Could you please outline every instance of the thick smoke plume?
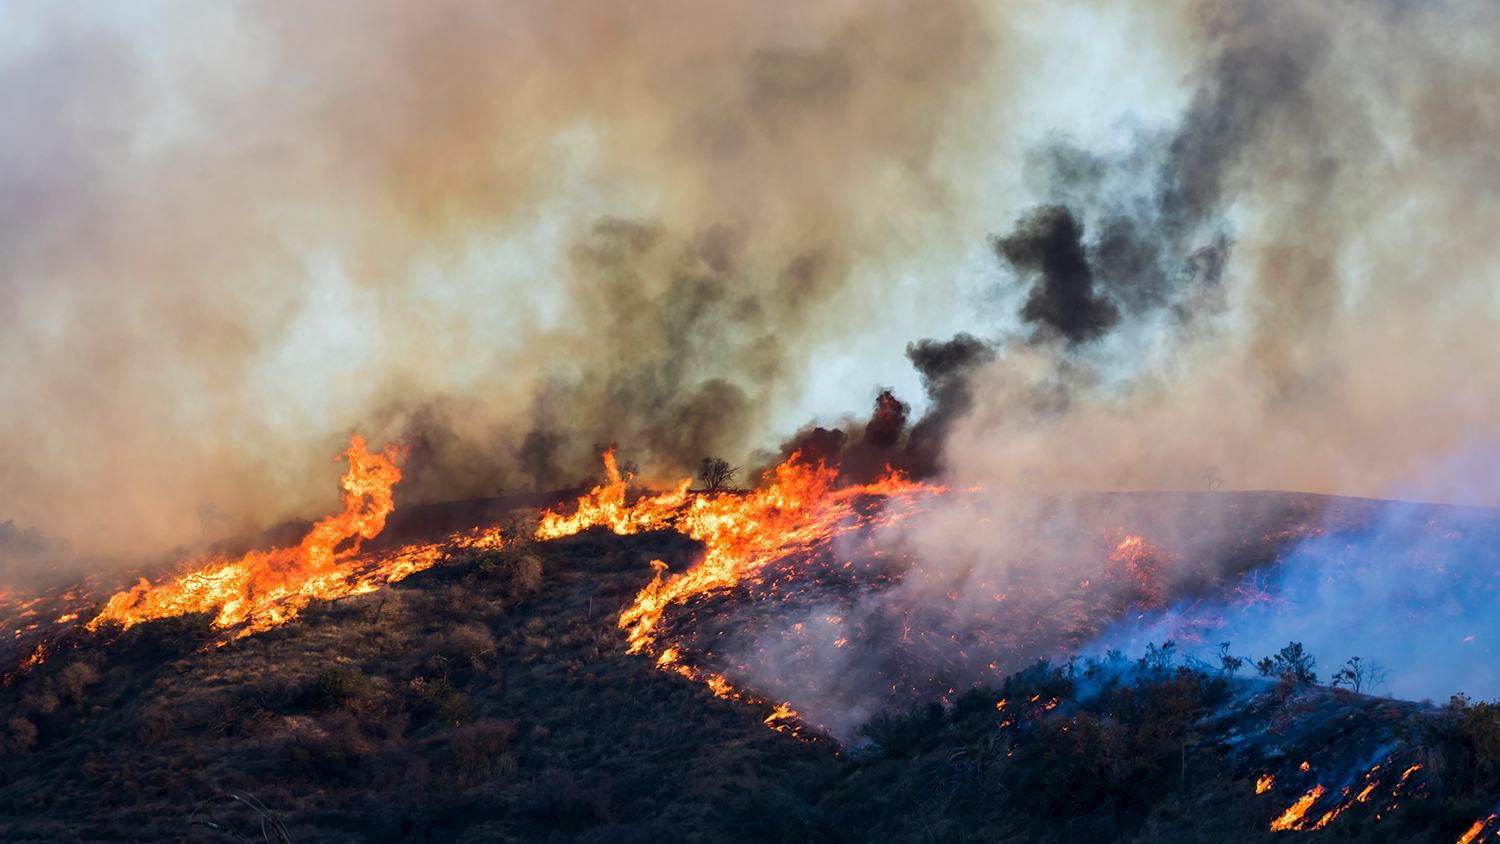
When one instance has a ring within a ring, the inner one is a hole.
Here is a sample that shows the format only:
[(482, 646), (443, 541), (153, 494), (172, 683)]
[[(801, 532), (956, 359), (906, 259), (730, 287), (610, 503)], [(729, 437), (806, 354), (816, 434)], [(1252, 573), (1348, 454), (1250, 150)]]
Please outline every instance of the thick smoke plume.
[(1188, 34), (1200, 52), (1184, 111), (1170, 128), (1138, 128), (1128, 144), (1094, 151), (1066, 136), (1052, 136), (1029, 157), (1025, 177), (1039, 203), (993, 241), (1020, 325), (994, 336), (1002, 354), (968, 380), (976, 405), (953, 429), (946, 455), (955, 481), (1086, 489), (1193, 489), (1212, 466), (1231, 488), (1266, 488), (1377, 496), (1416, 491), (1435, 500), (1490, 505), (1500, 501), (1500, 480), (1454, 485), (1444, 479), (1458, 455), (1494, 451), (1498, 369), (1482, 360), (1494, 346), (1496, 250), (1487, 232), (1497, 219), (1500, 173), (1492, 148), (1500, 96), (1479, 81), (1497, 78), (1495, 9), (1479, 4), (1322, 4), (1281, 2), (1209, 4), (1195, 8)]
[(993, 57), (1003, 33), (964, 0), (789, 3), (439, 2), (167, 5), (143, 19), (50, 3), (11, 9), (0, 69), (0, 346), (4, 352), (0, 518), (111, 553), (200, 541), (335, 507), (337, 454), (349, 430), (413, 445), (402, 503), (577, 484), (611, 439), (650, 476), (688, 475), (704, 455), (745, 453), (774, 441), (776, 420), (802, 397), (813, 356), (864, 333), (890, 309), (868, 267), (914, 253), (952, 212), (940, 166), (952, 166), (966, 113), (1006, 97)]
[[(993, 298), (1016, 319), (988, 336), (989, 360), (965, 373), (963, 413), (938, 416), (939, 466), (949, 484), (1017, 491), (1004, 508), (956, 509), (886, 544), (913, 565), (897, 588), (800, 607), (801, 616), (755, 623), (728, 659), (750, 682), (779, 690), (837, 730), (914, 696), (944, 695), (1025, 659), (1124, 644), (1137, 655), (1148, 642), (1176, 638), (1208, 657), (1222, 639), (1257, 657), (1299, 640), (1322, 658), (1325, 682), (1352, 655), (1387, 666), (1385, 692), (1439, 698), (1456, 691), (1493, 695), (1494, 589), (1497, 409), (1495, 247), (1485, 229), (1496, 221), (1500, 168), (1490, 146), (1500, 115), (1500, 89), (1473, 86), (1497, 78), (1497, 13), (1479, 4), (1311, 4), (1215, 3), (1196, 8), (1190, 31), (1201, 52), (1184, 112), (1171, 128), (1138, 129), (1123, 147), (1094, 152), (1068, 136), (1051, 136), (1028, 159), (1026, 176), (1037, 204), (1012, 215), (1014, 226), (990, 240), (1004, 276)], [(1193, 520), (1145, 534), (1161, 551), (1152, 564), (1166, 575), (1160, 596), (1135, 595), (1128, 577), (1105, 590), (1142, 617), (1107, 634), (1097, 627), (1111, 603), (1081, 603), (1084, 579), (1109, 570), (1088, 539), (1102, 541), (1132, 519), (1023, 493), (1048, 490), (1217, 489), (1223, 481), (1242, 489), (1289, 489), (1487, 505), (1452, 525), (1401, 506), (1372, 517), (1364, 527), (1295, 545), (1280, 571), (1257, 571), (1240, 588), (1267, 590), (1265, 602), (1208, 599), (1207, 579), (1232, 573), (1214, 555), (1236, 545), (1235, 518), (1213, 520), (1207, 535), (1184, 537)], [(1180, 589), (1190, 597), (1172, 613), (1152, 606)], [(1060, 513), (1036, 514), (1036, 500), (1058, 502)]]

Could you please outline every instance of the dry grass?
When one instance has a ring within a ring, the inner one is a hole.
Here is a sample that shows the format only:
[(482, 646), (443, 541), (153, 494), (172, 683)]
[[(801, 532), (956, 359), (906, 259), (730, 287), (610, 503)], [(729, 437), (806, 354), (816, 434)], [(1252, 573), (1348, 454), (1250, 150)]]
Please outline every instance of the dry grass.
[[(254, 795), (297, 842), (434, 841), (654, 842), (787, 841), (1258, 841), (1279, 806), (1207, 749), (1186, 755), (1186, 788), (1164, 787), (1146, 807), (1043, 816), (1010, 798), (1023, 771), (1003, 763), (966, 768), (956, 749), (981, 745), (995, 730), (990, 712), (917, 733), (901, 756), (838, 757), (828, 744), (805, 743), (763, 727), (764, 709), (714, 698), (703, 685), (656, 670), (650, 657), (627, 655), (617, 612), (654, 574), (647, 561), (659, 557), (680, 570), (697, 551), (686, 539), (664, 535), (622, 537), (592, 532), (502, 558), (457, 560), (377, 593), (308, 609), (296, 623), (219, 648), (210, 647), (205, 619), (190, 617), (139, 626), (111, 641), (87, 640), (0, 694), (0, 837), (9, 842), (229, 840), (187, 822), (195, 804), (227, 792)], [(1425, 840), (1407, 827), (1372, 828), (1353, 816), (1323, 836), (1347, 840)]]

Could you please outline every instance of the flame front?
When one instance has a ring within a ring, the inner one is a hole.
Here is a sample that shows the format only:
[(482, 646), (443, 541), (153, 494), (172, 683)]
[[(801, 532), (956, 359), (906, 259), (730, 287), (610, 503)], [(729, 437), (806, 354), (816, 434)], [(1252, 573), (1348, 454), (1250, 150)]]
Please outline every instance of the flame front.
[(1271, 831), (1289, 830), (1297, 827), (1306, 811), (1327, 791), (1320, 783), (1305, 794), (1284, 813), (1271, 823)]
[(1485, 830), (1490, 823), (1497, 820), (1495, 813), (1491, 815), (1476, 821), (1465, 833), (1458, 841), (1457, 844), (1472, 844)]
[(691, 479), (682, 480), (674, 491), (642, 500), (631, 506), (625, 505), (628, 479), (621, 476), (615, 460), (615, 448), (613, 443), (603, 455), (609, 482), (594, 489), (579, 500), (577, 511), (567, 518), (551, 512), (545, 514), (537, 532), (537, 538), (544, 540), (570, 535), (597, 525), (607, 526), (617, 534), (625, 535), (666, 527), (688, 498)]
[(125, 628), (151, 619), (218, 610), (214, 622), (218, 628), (236, 628), (236, 639), (286, 622), (311, 599), (329, 599), (376, 589), (379, 583), (350, 584), (351, 566), (344, 565), (358, 554), (360, 540), (376, 537), (393, 507), (392, 488), (401, 478), (398, 447), (389, 443), (382, 453), (370, 454), (362, 437), (356, 434), (344, 455), (351, 465), (342, 479), (344, 512), (322, 519), (296, 547), (249, 553), (236, 560), (216, 560), (193, 572), (154, 586), (144, 578), (132, 589), (114, 595), (87, 627), (92, 631), (113, 623)]
[[(612, 449), (604, 455), (610, 480), (581, 499), (576, 514), (566, 517), (550, 512), (544, 516), (536, 537), (549, 540), (602, 524), (621, 535), (670, 526), (707, 546), (702, 561), (687, 571), (667, 578), (665, 565), (655, 560), (656, 575), (621, 615), (619, 625), (628, 632), (631, 654), (654, 649), (658, 625), (669, 606), (746, 582), (760, 582), (769, 563), (821, 545), (842, 534), (868, 525), (870, 517), (856, 512), (856, 500), (875, 496), (885, 500), (887, 517), (901, 509), (892, 505), (943, 492), (941, 488), (910, 481), (893, 472), (872, 484), (839, 486), (838, 470), (794, 456), (773, 471), (765, 488), (744, 495), (733, 493), (689, 497), (690, 480), (682, 480), (674, 491), (625, 505), (626, 483), (616, 468)], [(681, 651), (668, 647), (659, 652), (657, 664), (708, 684), (721, 697), (740, 697), (726, 678), (682, 664)], [(797, 715), (785, 702), (777, 707), (766, 723), (793, 719)]]
[(655, 579), (639, 594), (634, 605), (621, 614), (620, 626), (628, 631), (633, 654), (651, 646), (664, 609), (687, 598), (759, 578), (767, 563), (825, 542), (860, 525), (853, 519), (855, 498), (874, 494), (891, 499), (940, 492), (938, 488), (908, 481), (893, 473), (872, 484), (836, 488), (837, 471), (820, 464), (802, 463), (795, 456), (774, 470), (774, 480), (768, 487), (745, 496), (698, 497), (676, 520), (677, 529), (708, 546), (703, 561), (683, 574), (664, 580), (660, 568)]

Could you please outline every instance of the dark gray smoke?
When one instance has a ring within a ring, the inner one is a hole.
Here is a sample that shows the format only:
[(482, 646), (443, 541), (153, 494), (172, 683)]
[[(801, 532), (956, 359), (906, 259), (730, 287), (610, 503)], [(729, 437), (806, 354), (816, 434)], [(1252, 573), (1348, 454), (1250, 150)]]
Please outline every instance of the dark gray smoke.
[(1099, 338), (1119, 321), (1118, 307), (1096, 294), (1094, 276), (1083, 246), (1083, 227), (1066, 207), (1046, 206), (1032, 212), (1021, 220), (1012, 234), (995, 240), (995, 247), (1000, 256), (1022, 272), (1040, 276), (1020, 312), (1022, 321), (1060, 332), (1072, 345)]

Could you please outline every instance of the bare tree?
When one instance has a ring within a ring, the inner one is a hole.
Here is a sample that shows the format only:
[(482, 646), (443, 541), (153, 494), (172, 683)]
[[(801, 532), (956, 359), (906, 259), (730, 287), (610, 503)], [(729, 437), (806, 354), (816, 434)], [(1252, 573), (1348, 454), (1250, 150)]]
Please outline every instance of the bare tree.
[(1213, 491), (1217, 490), (1223, 486), (1223, 480), (1218, 466), (1210, 466), (1205, 471), (1203, 476), (1209, 491)]
[(739, 468), (732, 468), (727, 461), (717, 457), (704, 457), (701, 463), (698, 477), (703, 483), (708, 493), (717, 493), (730, 489), (735, 475), (739, 472)]
[(1377, 664), (1372, 662), (1366, 663), (1359, 656), (1354, 656), (1347, 661), (1344, 667), (1334, 674), (1332, 684), (1336, 686), (1345, 685), (1357, 694), (1371, 688), (1383, 681), (1386, 671)]

